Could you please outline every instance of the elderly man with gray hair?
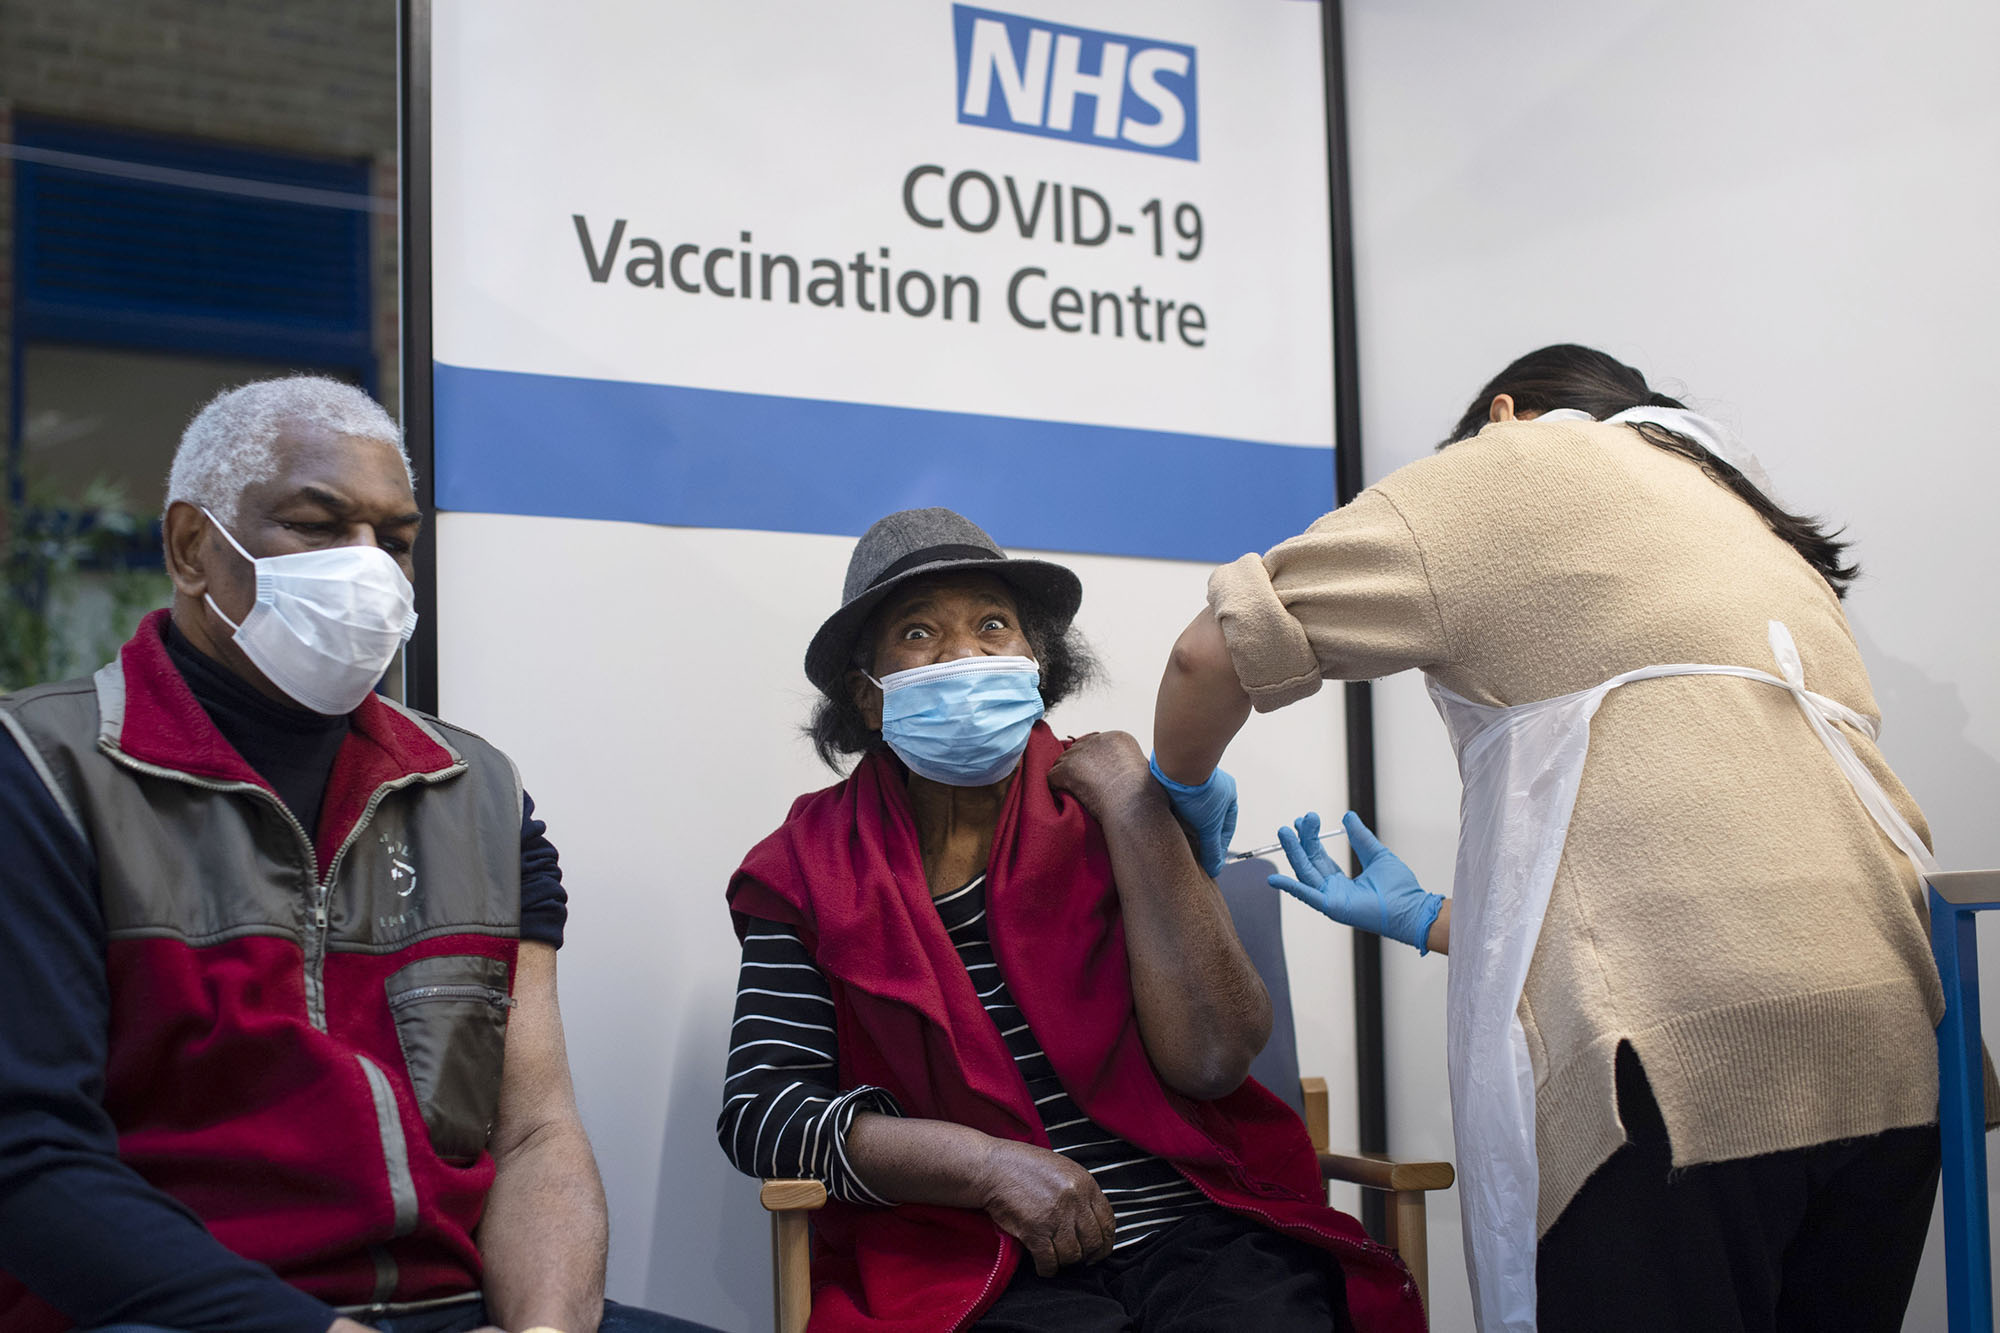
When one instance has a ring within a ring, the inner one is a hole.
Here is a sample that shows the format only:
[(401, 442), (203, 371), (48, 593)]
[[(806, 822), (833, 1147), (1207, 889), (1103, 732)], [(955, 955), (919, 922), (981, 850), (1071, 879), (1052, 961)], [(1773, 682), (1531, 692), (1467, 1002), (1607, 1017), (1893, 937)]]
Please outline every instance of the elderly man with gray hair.
[(411, 554), (421, 520), (398, 427), (364, 392), (324, 378), (298, 377), (249, 384), (218, 396), (187, 427), (171, 469), (163, 539), (175, 595), (96, 676), (0, 697), (0, 1295), (0, 1330), (131, 1327), (183, 1330), (554, 1330), (687, 1329), (694, 1325), (602, 1302), (607, 1218), (600, 1180), (575, 1106), (557, 1004), (556, 957), (568, 911), (556, 855), (509, 759), (475, 735), (372, 693), (415, 621)]

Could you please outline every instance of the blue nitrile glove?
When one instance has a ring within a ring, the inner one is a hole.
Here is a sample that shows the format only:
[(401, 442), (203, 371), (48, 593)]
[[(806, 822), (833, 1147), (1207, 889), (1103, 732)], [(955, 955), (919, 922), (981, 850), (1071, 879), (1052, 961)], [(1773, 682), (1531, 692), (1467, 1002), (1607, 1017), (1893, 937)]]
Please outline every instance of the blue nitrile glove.
[(1399, 940), (1427, 954), (1427, 936), (1445, 901), (1441, 895), (1426, 893), (1405, 863), (1383, 846), (1351, 811), (1342, 820), (1349, 842), (1363, 867), (1360, 877), (1349, 879), (1326, 852), (1320, 840), (1320, 816), (1310, 812), (1277, 833), (1297, 878), (1273, 873), (1267, 882), (1340, 923)]
[(1174, 781), (1162, 773), (1155, 756), (1149, 763), (1151, 774), (1167, 792), (1174, 811), (1195, 833), (1198, 844), (1198, 858), (1205, 873), (1212, 877), (1219, 876), (1230, 841), (1234, 835), (1238, 812), (1237, 787), (1234, 778), (1221, 768), (1215, 769), (1207, 780), (1198, 786), (1191, 786)]

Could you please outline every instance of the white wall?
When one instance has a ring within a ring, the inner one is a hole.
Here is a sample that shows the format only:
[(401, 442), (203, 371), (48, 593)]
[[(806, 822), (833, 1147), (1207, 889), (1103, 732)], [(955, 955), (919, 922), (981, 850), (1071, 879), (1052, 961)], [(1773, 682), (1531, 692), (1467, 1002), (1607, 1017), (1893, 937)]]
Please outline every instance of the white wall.
[[(1886, 717), (1882, 748), (1926, 808), (1947, 867), (2000, 866), (2000, 611), (1992, 516), (2000, 475), (1990, 424), (2000, 393), (2000, 241), (2000, 89), (1990, 58), (2000, 47), (2000, 9), (1982, 0), (1881, 4), (1711, 0), (1552, 0), (1504, 7), (1428, 0), (1346, 0), (1364, 430), (1371, 478), (1427, 453), (1483, 382), (1517, 354), (1554, 341), (1600, 345), (1737, 426), (1790, 506), (1846, 524), (1867, 577), (1847, 603)], [(1376, 690), (1383, 834), (1433, 886), (1450, 882), (1458, 789), (1448, 745), (1417, 680), (1406, 677)], [(1388, 975), (1392, 1147), (1411, 1154), (1450, 1150), (1442, 1052), (1443, 964), (1391, 948)], [(1447, 1194), (1431, 1228), (1436, 1328), (1471, 1327), (1453, 1199)], [(1935, 1232), (1907, 1327), (1943, 1328), (1941, 1245)], [(1981, 928), (1990, 960), (2000, 939)]]
[[(836, 606), (851, 540), (833, 537), (670, 528), (608, 522), (449, 514), (440, 517), (438, 613), (443, 711), (514, 756), (561, 853), (572, 909), (559, 982), (580, 1104), (604, 1174), (612, 1217), (611, 1295), (744, 1333), (770, 1328), (769, 1236), (753, 1182), (728, 1166), (713, 1136), (738, 961), (722, 891), (745, 850), (779, 823), (794, 796), (832, 782), (796, 731), (812, 700), (800, 663), (811, 633)], [(1060, 734), (1119, 728), (1149, 739), (1153, 694), (1174, 635), (1201, 604), (1207, 567), (1184, 563), (1060, 555), (1085, 581), (1079, 624), (1106, 665), (1107, 683), (1063, 706), (1052, 719)], [(1230, 757), (1243, 786), (1242, 847), (1266, 843), (1277, 824), (1309, 807), (1339, 810), (1345, 790), (1338, 690), (1253, 725)], [(1336, 1141), (1354, 1142), (1351, 976), (1345, 937), (1287, 899), (1288, 949), (1303, 1069), (1330, 1077)]]

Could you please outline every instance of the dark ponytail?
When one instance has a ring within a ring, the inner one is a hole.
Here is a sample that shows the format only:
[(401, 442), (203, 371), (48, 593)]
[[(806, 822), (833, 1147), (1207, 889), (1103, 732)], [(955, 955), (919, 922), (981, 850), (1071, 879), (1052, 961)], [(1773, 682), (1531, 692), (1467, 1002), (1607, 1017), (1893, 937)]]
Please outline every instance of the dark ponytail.
[[(1599, 351), (1573, 344), (1558, 344), (1534, 351), (1513, 362), (1480, 391), (1441, 448), (1475, 436), (1489, 421), (1490, 403), (1500, 393), (1511, 396), (1516, 413), (1579, 409), (1600, 420), (1636, 406), (1684, 409), (1683, 402), (1653, 391), (1638, 371)], [(1693, 461), (1757, 512), (1770, 529), (1793, 547), (1842, 598), (1859, 575), (1858, 565), (1842, 559), (1849, 545), (1815, 519), (1784, 511), (1730, 463), (1714, 455), (1691, 438), (1651, 423), (1636, 423), (1635, 428), (1650, 444)]]

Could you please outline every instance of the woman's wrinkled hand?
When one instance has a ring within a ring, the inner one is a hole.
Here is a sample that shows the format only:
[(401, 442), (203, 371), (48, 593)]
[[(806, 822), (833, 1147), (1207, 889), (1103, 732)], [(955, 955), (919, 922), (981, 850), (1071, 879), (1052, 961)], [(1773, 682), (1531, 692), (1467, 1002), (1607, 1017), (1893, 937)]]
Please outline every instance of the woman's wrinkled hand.
[(1101, 822), (1114, 817), (1133, 802), (1151, 797), (1153, 785), (1146, 756), (1133, 736), (1121, 731), (1091, 733), (1075, 741), (1051, 768), (1047, 781), (1052, 790), (1073, 795)]
[(1103, 1260), (1111, 1255), (1115, 1228), (1114, 1214), (1105, 1195), (1086, 1169), (1048, 1149), (997, 1138), (991, 1144), (983, 1170), (984, 1209), (995, 1224), (1023, 1244), (1041, 1277), (1053, 1276), (1061, 1267)]

